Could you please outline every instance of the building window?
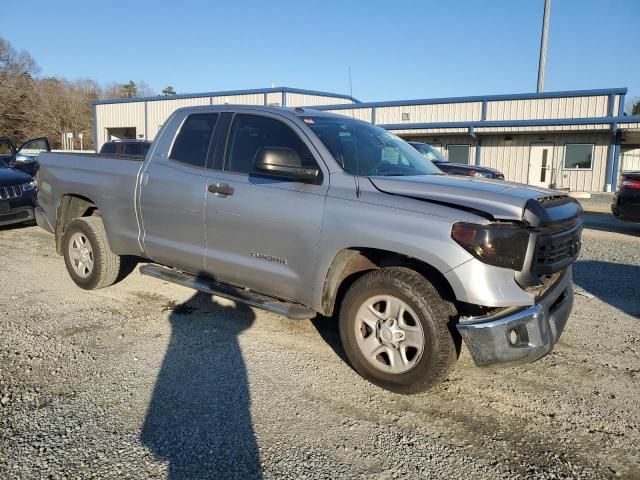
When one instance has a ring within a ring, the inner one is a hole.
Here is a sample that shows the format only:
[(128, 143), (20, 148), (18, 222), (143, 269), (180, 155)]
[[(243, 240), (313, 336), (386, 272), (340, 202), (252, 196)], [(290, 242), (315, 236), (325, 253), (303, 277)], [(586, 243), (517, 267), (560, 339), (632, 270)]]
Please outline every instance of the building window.
[(571, 169), (571, 170), (578, 169), (592, 169), (592, 165), (594, 144), (565, 144), (564, 170)]
[(447, 145), (447, 157), (448, 161), (452, 163), (465, 164), (469, 164), (470, 149), (470, 145)]

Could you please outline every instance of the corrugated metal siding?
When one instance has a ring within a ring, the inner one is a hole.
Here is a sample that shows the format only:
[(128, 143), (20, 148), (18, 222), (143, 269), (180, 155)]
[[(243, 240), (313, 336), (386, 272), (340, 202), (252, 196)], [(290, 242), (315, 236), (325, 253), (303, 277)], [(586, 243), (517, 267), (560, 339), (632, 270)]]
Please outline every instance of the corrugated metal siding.
[[(553, 144), (553, 177), (556, 188), (566, 188), (577, 191), (603, 191), (605, 186), (606, 167), (609, 139), (608, 134), (588, 135), (572, 134), (574, 135), (554, 135), (546, 137), (517, 135), (510, 142), (506, 142), (502, 136), (490, 136), (482, 137), (481, 158), (481, 165), (496, 168), (504, 173), (507, 180), (524, 183), (528, 183), (530, 148), (532, 144)], [(592, 170), (564, 170), (565, 144), (573, 143), (594, 143)]]
[[(376, 124), (382, 124), (417, 123), (443, 122), (473, 121), (481, 119), (482, 103), (480, 102), (472, 103), (458, 103), (436, 104), (383, 107), (376, 108)], [(409, 113), (409, 120), (403, 120), (401, 116), (405, 113)]]
[(567, 97), (557, 98), (514, 100), (492, 101), (487, 102), (487, 120), (508, 120), (541, 119), (600, 117), (608, 116), (608, 96), (599, 96)]
[(278, 106), (282, 106), (282, 92), (272, 92), (267, 94), (267, 104), (269, 105)]
[[(559, 188), (568, 188), (575, 191), (588, 191), (593, 192), (604, 191), (605, 187), (608, 150), (610, 140), (610, 136), (606, 135), (582, 135), (581, 134), (562, 136), (562, 144), (556, 146), (554, 154), (558, 182), (556, 186)], [(565, 150), (564, 145), (568, 143), (594, 143), (592, 170), (563, 170)]]
[(211, 104), (216, 105), (230, 104), (243, 105), (264, 105), (264, 93), (258, 93), (256, 94), (231, 95), (225, 96), (215, 96), (211, 97)]
[(640, 171), (640, 148), (633, 148), (635, 149), (625, 150), (621, 154), (620, 167), (620, 171)]
[(144, 128), (145, 124), (144, 119), (144, 102), (134, 102), (130, 103), (124, 103), (97, 105), (96, 116), (97, 124), (96, 126), (98, 143), (95, 149), (99, 149), (102, 144), (107, 141), (107, 128), (125, 128), (136, 127), (136, 134), (144, 134)]
[(348, 104), (353, 102), (344, 98), (306, 94), (286, 92), (286, 106), (290, 107), (314, 106), (327, 105)]
[(170, 99), (159, 101), (153, 101), (147, 102), (147, 135), (149, 140), (154, 139), (162, 125), (171, 114), (177, 109), (183, 107), (205, 105), (209, 105), (210, 101), (209, 97), (201, 97), (197, 98)]
[(329, 112), (334, 113), (356, 119), (361, 120), (368, 122), (371, 122), (371, 109), (362, 108), (360, 109), (347, 109), (333, 110), (329, 110)]

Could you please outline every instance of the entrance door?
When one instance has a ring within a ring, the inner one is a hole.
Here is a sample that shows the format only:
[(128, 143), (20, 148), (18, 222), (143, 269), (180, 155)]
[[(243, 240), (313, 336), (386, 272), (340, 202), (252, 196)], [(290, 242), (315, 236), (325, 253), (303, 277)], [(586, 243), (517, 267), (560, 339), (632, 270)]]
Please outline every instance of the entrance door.
[(553, 145), (549, 144), (532, 144), (530, 148), (529, 170), (528, 177), (528, 183), (531, 185), (540, 187), (549, 188), (552, 183), (553, 161)]

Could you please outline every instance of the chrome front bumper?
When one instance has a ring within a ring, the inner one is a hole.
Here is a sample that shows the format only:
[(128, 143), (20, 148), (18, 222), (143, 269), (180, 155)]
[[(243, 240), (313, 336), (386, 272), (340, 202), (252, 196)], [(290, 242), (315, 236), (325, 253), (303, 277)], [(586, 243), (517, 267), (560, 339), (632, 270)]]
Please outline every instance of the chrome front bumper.
[(482, 317), (462, 317), (457, 327), (477, 366), (512, 365), (532, 362), (549, 353), (559, 338), (569, 317), (573, 304), (573, 288), (571, 267), (568, 267), (563, 276), (535, 305), (514, 312)]

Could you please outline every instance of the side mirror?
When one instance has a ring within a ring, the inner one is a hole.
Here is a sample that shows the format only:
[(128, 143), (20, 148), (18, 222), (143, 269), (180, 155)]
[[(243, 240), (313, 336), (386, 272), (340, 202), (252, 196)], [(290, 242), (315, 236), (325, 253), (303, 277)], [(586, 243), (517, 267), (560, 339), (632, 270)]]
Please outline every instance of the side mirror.
[(35, 163), (35, 159), (32, 157), (23, 154), (17, 153), (13, 158), (11, 161), (11, 166), (22, 166), (30, 164)]
[(316, 180), (319, 176), (319, 172), (318, 168), (312, 168), (303, 166), (302, 160), (298, 153), (293, 149), (282, 147), (264, 147), (257, 151), (254, 167), (258, 172), (272, 176), (280, 177), (302, 181), (311, 181)]

